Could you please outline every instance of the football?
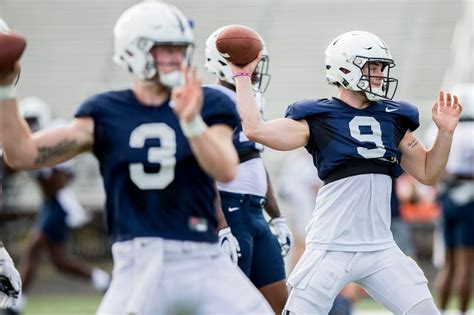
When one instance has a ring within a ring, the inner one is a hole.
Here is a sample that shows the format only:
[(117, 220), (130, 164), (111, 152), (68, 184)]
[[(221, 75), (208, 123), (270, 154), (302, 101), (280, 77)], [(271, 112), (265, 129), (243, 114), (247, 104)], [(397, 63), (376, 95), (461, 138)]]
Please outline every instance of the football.
[(257, 57), (263, 46), (259, 36), (255, 31), (250, 28), (240, 25), (232, 25), (223, 29), (216, 39), (216, 46), (218, 50), (224, 58), (237, 65), (245, 65), (251, 62)]
[(13, 67), (16, 61), (18, 61), (22, 55), (26, 47), (26, 39), (22, 36), (17, 33), (11, 32), (13, 33), (0, 33), (0, 72), (10, 71)]

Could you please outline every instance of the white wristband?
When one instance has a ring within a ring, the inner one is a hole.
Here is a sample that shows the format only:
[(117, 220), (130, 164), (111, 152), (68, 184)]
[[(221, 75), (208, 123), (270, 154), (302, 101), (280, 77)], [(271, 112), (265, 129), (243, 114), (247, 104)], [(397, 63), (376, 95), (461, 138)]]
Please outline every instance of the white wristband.
[(207, 126), (205, 122), (203, 120), (201, 115), (197, 115), (191, 122), (187, 123), (182, 120), (180, 120), (180, 125), (182, 130), (184, 134), (187, 138), (192, 138), (200, 135), (206, 130)]
[(16, 96), (16, 90), (14, 85), (10, 85), (6, 86), (0, 86), (0, 100), (10, 100), (15, 98)]

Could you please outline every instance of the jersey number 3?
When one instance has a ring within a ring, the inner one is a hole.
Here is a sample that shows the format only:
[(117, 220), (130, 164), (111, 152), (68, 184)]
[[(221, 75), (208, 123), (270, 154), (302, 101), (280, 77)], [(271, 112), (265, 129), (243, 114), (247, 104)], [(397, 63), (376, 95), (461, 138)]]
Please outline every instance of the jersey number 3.
[[(380, 123), (373, 117), (361, 116), (355, 116), (349, 123), (350, 132), (352, 137), (361, 142), (370, 142), (374, 143), (377, 147), (370, 149), (363, 147), (357, 147), (357, 152), (363, 157), (367, 159), (378, 158), (383, 157), (386, 151), (382, 139), (382, 135)], [(362, 134), (360, 128), (361, 126), (370, 127), (372, 132), (366, 134)]]
[(161, 147), (149, 147), (147, 154), (147, 159), (149, 163), (160, 163), (160, 170), (155, 173), (147, 173), (145, 172), (143, 163), (131, 163), (129, 166), (131, 180), (142, 190), (163, 189), (167, 187), (174, 179), (174, 174), (176, 162), (176, 135), (174, 130), (165, 123), (152, 123), (141, 125), (133, 130), (130, 136), (129, 144), (131, 148), (143, 148), (147, 139), (160, 139)]

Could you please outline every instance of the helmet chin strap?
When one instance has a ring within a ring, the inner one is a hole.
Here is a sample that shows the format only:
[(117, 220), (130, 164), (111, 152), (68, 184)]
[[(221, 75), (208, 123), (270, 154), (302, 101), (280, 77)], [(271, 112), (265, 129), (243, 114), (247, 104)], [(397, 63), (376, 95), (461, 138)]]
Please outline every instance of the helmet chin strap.
[(379, 96), (384, 94), (383, 84), (379, 87), (371, 87), (370, 89), (369, 84), (371, 84), (367, 81), (360, 81), (358, 85), (359, 90), (363, 92), (364, 92), (366, 96), (369, 101), (378, 101), (383, 99), (385, 98)]

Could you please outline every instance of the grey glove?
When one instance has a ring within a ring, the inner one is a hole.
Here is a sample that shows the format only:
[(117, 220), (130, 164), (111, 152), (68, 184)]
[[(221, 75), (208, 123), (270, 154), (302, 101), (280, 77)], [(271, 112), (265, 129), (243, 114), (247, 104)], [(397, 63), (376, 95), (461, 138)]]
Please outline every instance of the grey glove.
[(230, 227), (226, 227), (218, 231), (219, 242), (220, 246), (223, 250), (231, 259), (233, 263), (237, 264), (239, 256), (240, 258), (241, 256), (241, 252), (239, 244), (237, 239), (232, 235)]
[(282, 217), (278, 217), (270, 220), (269, 224), (272, 229), (273, 234), (276, 236), (281, 247), (281, 255), (286, 256), (290, 250), (292, 246), (293, 242), (293, 235), (286, 222), (286, 219)]

